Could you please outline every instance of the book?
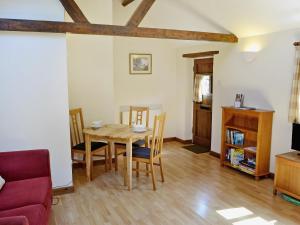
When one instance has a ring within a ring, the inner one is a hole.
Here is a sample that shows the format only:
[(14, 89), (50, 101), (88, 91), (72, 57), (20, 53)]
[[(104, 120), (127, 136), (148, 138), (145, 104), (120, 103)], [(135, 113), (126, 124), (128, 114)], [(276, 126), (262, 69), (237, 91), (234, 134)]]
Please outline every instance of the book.
[(244, 150), (242, 149), (232, 149), (231, 152), (231, 157), (230, 161), (233, 166), (239, 166), (240, 162), (240, 161), (244, 160)]
[(226, 132), (226, 142), (229, 144), (237, 145), (242, 146), (244, 145), (245, 135), (244, 133), (236, 130), (227, 129)]

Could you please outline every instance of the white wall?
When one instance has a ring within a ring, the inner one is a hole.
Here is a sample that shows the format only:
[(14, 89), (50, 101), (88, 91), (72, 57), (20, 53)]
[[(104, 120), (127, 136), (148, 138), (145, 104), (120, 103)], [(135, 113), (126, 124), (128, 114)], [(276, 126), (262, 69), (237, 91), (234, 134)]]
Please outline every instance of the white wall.
[[(0, 151), (7, 151), (29, 149), (50, 149), (52, 175), (54, 187), (72, 185), (72, 178), (68, 116), (67, 70), (66, 65), (66, 40), (65, 35), (57, 34), (40, 34), (12, 32), (0, 32), (0, 103), (1, 107), (0, 114)], [(58, 1), (46, 0), (38, 4), (36, 1), (28, 1), (16, 4), (11, 1), (0, 1), (0, 17), (63, 20), (63, 9)], [(43, 12), (45, 12), (45, 17), (42, 17)]]
[[(87, 127), (93, 120), (102, 120), (106, 123), (110, 123), (114, 122), (114, 101), (113, 72), (113, 37), (86, 35), (75, 35), (67, 34), (68, 58), (69, 92), (69, 97), (70, 108), (75, 108), (80, 107), (83, 109), (84, 119)], [(96, 23), (111, 24), (112, 22), (112, 0), (81, 0), (77, 2), (90, 22)]]
[[(176, 133), (176, 54), (176, 50), (169, 41), (149, 39), (127, 38), (115, 38), (114, 45), (114, 53), (115, 81), (114, 83), (116, 106), (117, 111), (121, 105), (144, 105), (159, 104), (163, 106), (162, 110), (166, 112), (167, 114), (165, 137), (175, 137)], [(147, 53), (152, 54), (153, 71), (151, 75), (129, 75), (129, 53)]]
[[(220, 54), (215, 57), (214, 70), (213, 124), (212, 125), (212, 150), (216, 152), (220, 152), (221, 146), (221, 106), (233, 105), (234, 98), (236, 93), (241, 92), (246, 95), (245, 104), (249, 106), (275, 110), (273, 125), (273, 131), (271, 155), (271, 171), (274, 173), (275, 155), (289, 151), (291, 143), (291, 124), (288, 123), (288, 111), (292, 77), (293, 78), (295, 49), (292, 44), (300, 38), (300, 30), (292, 30), (255, 37), (241, 39), (237, 45), (227, 44), (214, 44), (178, 50), (178, 55), (183, 52), (213, 50), (220, 50)], [(258, 43), (262, 49), (257, 54), (256, 60), (251, 63), (245, 61), (241, 52), (246, 49), (254, 43)], [(178, 64), (179, 70), (179, 76), (183, 76), (188, 82), (192, 82), (191, 77), (192, 72), (187, 65), (192, 63), (185, 59), (180, 59)], [(181, 123), (186, 124), (186, 129), (190, 129), (190, 121), (180, 115)], [(191, 133), (183, 137), (189, 138)], [(184, 100), (181, 104), (187, 104)], [(188, 108), (192, 111), (192, 106)]]
[[(167, 115), (165, 137), (176, 137), (176, 50), (176, 43), (169, 40), (138, 38), (114, 37), (114, 83), (116, 110), (116, 121), (118, 121), (118, 115), (117, 113), (121, 105), (162, 105), (162, 111), (166, 111)], [(152, 54), (152, 75), (129, 75), (129, 53), (145, 53)], [(118, 0), (113, 0), (113, 12), (114, 10), (113, 18), (114, 24), (119, 24), (124, 25), (139, 3), (138, 1), (124, 8)], [(148, 14), (145, 20), (152, 16)], [(150, 14), (155, 10), (151, 8)], [(158, 111), (152, 113), (159, 113)]]

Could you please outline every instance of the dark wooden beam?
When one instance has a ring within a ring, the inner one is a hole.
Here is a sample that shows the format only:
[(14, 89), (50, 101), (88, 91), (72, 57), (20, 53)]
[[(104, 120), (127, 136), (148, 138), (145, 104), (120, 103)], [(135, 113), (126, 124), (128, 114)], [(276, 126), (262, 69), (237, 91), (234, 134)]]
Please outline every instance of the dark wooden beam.
[(181, 57), (188, 58), (193, 58), (206, 57), (213, 56), (220, 53), (218, 52), (220, 51), (206, 51), (208, 52), (203, 52), (193, 53), (183, 54), (183, 56)]
[(143, 19), (146, 15), (155, 1), (156, 0), (143, 0), (135, 11), (134, 13), (130, 19), (127, 24), (127, 26), (132, 26), (136, 27), (141, 23)]
[(124, 7), (133, 2), (135, 0), (123, 0), (122, 4)]
[(300, 46), (300, 42), (296, 42), (295, 41), (294, 46)]
[(89, 22), (85, 16), (82, 12), (81, 10), (74, 0), (60, 0), (60, 1), (67, 12), (74, 22), (81, 23), (89, 23)]
[(205, 32), (188, 31), (178, 30), (165, 29), (151, 28), (145, 28), (133, 27), (110, 25), (93, 24), (85, 23), (75, 23), (65, 22), (45, 21), (25, 20), (15, 19), (0, 19), (0, 30), (7, 31), (39, 32), (58, 33), (67, 33), (82, 34), (99, 35), (118, 36), (150, 38), (167, 39), (189, 40), (208, 41), (227, 42), (234, 43), (238, 42), (238, 38), (232, 34), (211, 33)]

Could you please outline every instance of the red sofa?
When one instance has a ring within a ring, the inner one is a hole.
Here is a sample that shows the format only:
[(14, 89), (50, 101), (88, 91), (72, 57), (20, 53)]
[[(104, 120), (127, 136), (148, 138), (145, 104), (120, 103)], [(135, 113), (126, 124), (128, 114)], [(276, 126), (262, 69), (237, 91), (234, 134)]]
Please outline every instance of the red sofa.
[(52, 185), (50, 168), (49, 151), (47, 150), (33, 150), (29, 151), (0, 152), (0, 175), (5, 179), (6, 183), (0, 191), (0, 225), (47, 225), (50, 216), (52, 201)]

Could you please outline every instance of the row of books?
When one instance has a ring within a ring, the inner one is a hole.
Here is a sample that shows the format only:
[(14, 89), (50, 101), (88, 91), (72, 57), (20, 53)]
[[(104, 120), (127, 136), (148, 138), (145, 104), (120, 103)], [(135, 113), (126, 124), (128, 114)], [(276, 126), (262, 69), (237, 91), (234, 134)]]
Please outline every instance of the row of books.
[(229, 148), (226, 155), (226, 161), (230, 162), (230, 164), (234, 167), (238, 168), (244, 171), (244, 172), (253, 173), (255, 172), (256, 164), (255, 158), (245, 158), (244, 150), (242, 149)]
[(226, 132), (226, 141), (228, 144), (239, 145), (241, 146), (244, 145), (245, 135), (244, 133), (236, 130), (227, 129)]
[(244, 160), (244, 150), (242, 149), (229, 148), (227, 152), (226, 159), (228, 161), (234, 166), (238, 166), (240, 163), (240, 161)]

